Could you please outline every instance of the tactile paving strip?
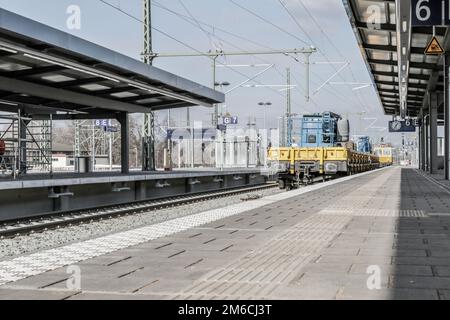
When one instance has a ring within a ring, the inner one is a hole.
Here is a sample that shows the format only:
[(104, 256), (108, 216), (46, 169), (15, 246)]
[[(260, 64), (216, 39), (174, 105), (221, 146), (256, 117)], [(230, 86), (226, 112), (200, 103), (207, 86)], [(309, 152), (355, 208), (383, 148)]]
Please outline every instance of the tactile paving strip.
[(325, 247), (335, 238), (350, 221), (351, 217), (339, 216), (332, 217), (317, 215), (313, 215), (272, 239), (261, 248), (231, 263), (225, 267), (214, 271), (181, 292), (171, 298), (178, 299), (227, 298), (243, 298), (260, 299), (270, 297), (271, 292), (281, 284), (286, 284), (292, 281), (298, 274), (302, 267), (309, 263)]
[(272, 196), (223, 208), (208, 211), (172, 220), (141, 228), (82, 242), (64, 246), (54, 249), (47, 250), (6, 261), (0, 261), (0, 285), (20, 280), (62, 267), (74, 264), (92, 258), (113, 252), (186, 230), (191, 228), (196, 227), (231, 216), (283, 200), (349, 180), (368, 174), (373, 174), (373, 172), (369, 172), (328, 182), (318, 185), (311, 186), (290, 192)]
[(220, 209), (213, 210), (137, 229), (78, 243), (65, 246), (13, 259), (13, 260), (0, 262), (0, 285), (4, 284), (65, 266), (132, 246), (182, 231), (246, 211), (251, 210), (265, 205), (271, 202), (261, 199), (253, 202), (248, 202)]
[[(178, 294), (171, 296), (175, 299), (209, 299), (213, 298), (228, 299), (260, 299), (269, 297), (272, 292), (282, 284), (288, 284), (298, 276), (302, 268), (319, 255), (322, 250), (348, 225), (359, 206), (354, 206), (353, 212), (350, 210), (348, 215), (330, 215), (322, 214), (314, 215), (304, 220), (275, 237), (261, 247), (250, 254), (244, 256), (221, 269), (213, 271)], [(366, 204), (371, 198), (370, 193), (360, 191), (360, 185), (366, 186), (366, 183), (359, 183), (350, 193), (339, 200), (346, 202), (354, 199), (355, 194), (360, 195), (359, 203)], [(387, 178), (382, 175), (373, 179), (376, 184), (385, 184)], [(269, 197), (282, 201), (284, 194)], [(351, 176), (338, 181), (351, 180)]]
[(358, 210), (350, 209), (325, 209), (320, 212), (319, 215), (336, 216), (340, 216), (369, 217), (425, 217), (429, 216), (423, 211), (421, 210), (400, 210), (378, 209), (356, 209)]

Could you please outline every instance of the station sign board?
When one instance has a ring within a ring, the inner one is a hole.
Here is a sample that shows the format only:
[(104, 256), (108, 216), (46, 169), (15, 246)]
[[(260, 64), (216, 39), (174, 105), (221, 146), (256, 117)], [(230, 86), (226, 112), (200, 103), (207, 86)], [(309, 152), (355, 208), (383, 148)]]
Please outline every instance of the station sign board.
[(227, 117), (223, 117), (223, 124), (226, 125), (237, 125), (238, 123), (238, 117), (236, 116), (225, 116)]
[(112, 125), (112, 120), (110, 119), (98, 119), (94, 120), (94, 125), (98, 127), (109, 127), (107, 126), (111, 127)]
[(411, 119), (407, 120), (400, 120), (390, 121), (389, 124), (389, 132), (394, 133), (415, 132), (418, 125), (418, 121)]
[(448, 0), (412, 0), (411, 3), (411, 22), (412, 26), (429, 26), (450, 25), (450, 4)]
[(94, 121), (94, 126), (104, 128), (102, 129), (106, 132), (112, 133), (115, 133), (119, 131), (118, 127), (112, 125), (112, 120), (110, 119), (97, 119), (95, 120)]

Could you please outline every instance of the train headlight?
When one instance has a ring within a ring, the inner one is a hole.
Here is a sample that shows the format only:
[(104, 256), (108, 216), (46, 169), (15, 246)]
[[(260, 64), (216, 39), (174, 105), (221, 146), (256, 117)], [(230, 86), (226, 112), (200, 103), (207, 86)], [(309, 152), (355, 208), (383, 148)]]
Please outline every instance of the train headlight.
[(338, 165), (337, 164), (332, 162), (327, 162), (329, 163), (325, 163), (324, 168), (325, 173), (337, 173), (338, 169)]

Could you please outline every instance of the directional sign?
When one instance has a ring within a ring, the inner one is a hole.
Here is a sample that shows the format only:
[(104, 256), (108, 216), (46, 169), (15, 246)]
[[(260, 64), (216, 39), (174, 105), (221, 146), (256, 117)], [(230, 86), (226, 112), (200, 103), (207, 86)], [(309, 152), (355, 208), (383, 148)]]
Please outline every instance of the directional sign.
[(427, 46), (425, 52), (425, 54), (430, 55), (440, 55), (445, 53), (445, 51), (441, 45), (435, 35), (430, 42)]
[(119, 129), (117, 127), (113, 126), (105, 126), (103, 127), (105, 132), (115, 133), (119, 131)]
[(217, 126), (217, 130), (225, 132), (227, 130), (227, 126), (222, 124), (220, 124)]
[(390, 121), (389, 124), (389, 132), (395, 133), (404, 132), (414, 132), (416, 131), (416, 127), (414, 122), (413, 120), (409, 120), (401, 121), (397, 120), (395, 121)]

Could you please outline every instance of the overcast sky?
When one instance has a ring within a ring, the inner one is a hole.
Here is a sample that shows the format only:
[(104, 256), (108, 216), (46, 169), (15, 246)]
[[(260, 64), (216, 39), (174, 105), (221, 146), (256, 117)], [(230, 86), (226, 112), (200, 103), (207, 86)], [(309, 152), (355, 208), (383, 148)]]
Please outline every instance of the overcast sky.
[[(184, 45), (158, 32), (153, 30), (153, 48), (155, 52), (192, 52), (193, 48), (201, 52), (218, 49), (226, 51), (239, 51), (298, 48), (313, 45), (321, 51), (311, 57), (311, 62), (350, 62), (349, 66), (333, 79), (334, 82), (346, 82), (369, 83), (370, 79), (341, 0), (157, 0), (153, 0), (152, 18), (154, 27), (189, 46)], [(353, 134), (367, 134), (394, 140), (388, 133), (366, 127), (386, 127), (389, 117), (385, 117), (373, 87), (353, 91), (351, 85), (329, 84), (315, 94), (313, 93), (344, 64), (313, 64), (311, 79), (311, 102), (305, 103), (305, 72), (302, 55), (298, 56), (299, 63), (291, 57), (280, 55), (266, 56), (243, 56), (220, 59), (220, 63), (229, 65), (274, 64), (274, 67), (248, 84), (281, 85), (286, 83), (286, 68), (291, 68), (292, 84), (297, 86), (292, 92), (293, 112), (301, 114), (328, 110), (343, 114), (349, 114)], [(142, 50), (142, 23), (97, 0), (0, 0), (1, 7), (41, 22), (138, 59)], [(249, 116), (255, 116), (262, 127), (264, 113), (257, 104), (262, 101), (274, 104), (267, 110), (267, 122), (269, 127), (277, 127), (277, 120), (286, 110), (286, 93), (274, 88), (240, 88), (227, 95), (227, 111), (239, 117), (242, 125)], [(155, 60), (154, 65), (158, 67), (208, 86), (212, 86), (212, 75), (211, 60), (205, 57), (189, 58), (162, 58)], [(234, 68), (218, 67), (216, 80), (229, 82), (232, 87), (262, 71), (262, 67), (246, 67)], [(142, 0), (105, 0), (133, 16), (142, 19)], [(72, 4), (81, 8), (81, 29), (75, 30), (67, 28), (67, 9)], [(209, 120), (211, 111), (199, 106), (194, 112), (195, 120)], [(185, 115), (185, 109), (172, 114), (177, 122), (181, 122)], [(355, 114), (363, 111), (367, 113), (362, 116)]]

